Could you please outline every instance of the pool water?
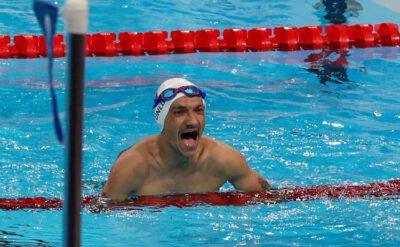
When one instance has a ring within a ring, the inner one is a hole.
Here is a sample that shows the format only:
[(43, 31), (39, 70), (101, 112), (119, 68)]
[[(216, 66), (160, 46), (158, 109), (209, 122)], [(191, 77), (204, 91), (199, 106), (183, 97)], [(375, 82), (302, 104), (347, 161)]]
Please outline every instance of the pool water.
[[(109, 170), (120, 152), (146, 136), (160, 133), (153, 119), (152, 104), (155, 91), (162, 81), (171, 77), (188, 77), (207, 91), (206, 129), (204, 134), (222, 141), (238, 149), (246, 158), (250, 166), (264, 177), (275, 187), (285, 187), (326, 184), (361, 184), (400, 178), (400, 81), (400, 47), (378, 48), (343, 51), (320, 51), (237, 53), (204, 53), (138, 57), (86, 58), (86, 69), (83, 190), (85, 196), (99, 193), (107, 178)], [(333, 245), (394, 246), (400, 242), (400, 200), (372, 198), (363, 200), (335, 200), (325, 199), (302, 202), (297, 201), (270, 205), (263, 204), (239, 207), (202, 206), (189, 208), (142, 208), (132, 211), (118, 211), (96, 214), (83, 210), (82, 215), (82, 246), (89, 246), (234, 246), (238, 245), (319, 246)], [(0, 168), (0, 198), (9, 198), (37, 196), (62, 198), (64, 193), (64, 149), (57, 141), (54, 133), (45, 59), (9, 59), (0, 61)], [(320, 1), (293, 1), (276, 1), (266, 4), (254, 1), (206, 1), (198, 5), (168, 1), (143, 2), (129, 1), (103, 4), (99, 1), (91, 1), (90, 32), (107, 31), (135, 31), (214, 28), (223, 29), (235, 26), (249, 29), (258, 26), (297, 26), (330, 24), (324, 7), (317, 9), (312, 6)], [(62, 210), (20, 210), (16, 211), (0, 211), (0, 245), (28, 245), (59, 246), (62, 242)], [(0, 28), (9, 35), (41, 32), (33, 19), (30, 5), (22, 1), (17, 4), (0, 4), (15, 19), (0, 17)], [(343, 13), (348, 24), (361, 23), (400, 22), (397, 14), (371, 1), (363, 1), (357, 16), (348, 12)], [(55, 62), (55, 80), (61, 120), (65, 122), (65, 58), (57, 58)], [(100, 10), (110, 6), (112, 13), (120, 13), (121, 18), (100, 17)], [(220, 191), (233, 190), (232, 186), (225, 184)], [(123, 21), (131, 17), (133, 22)]]

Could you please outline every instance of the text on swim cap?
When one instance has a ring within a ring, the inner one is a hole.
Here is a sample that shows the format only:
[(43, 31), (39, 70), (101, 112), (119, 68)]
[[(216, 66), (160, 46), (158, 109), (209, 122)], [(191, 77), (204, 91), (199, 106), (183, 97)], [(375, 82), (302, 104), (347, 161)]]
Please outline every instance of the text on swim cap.
[(157, 107), (155, 113), (155, 118), (157, 121), (162, 110), (164, 105), (165, 105), (165, 101), (161, 101)]

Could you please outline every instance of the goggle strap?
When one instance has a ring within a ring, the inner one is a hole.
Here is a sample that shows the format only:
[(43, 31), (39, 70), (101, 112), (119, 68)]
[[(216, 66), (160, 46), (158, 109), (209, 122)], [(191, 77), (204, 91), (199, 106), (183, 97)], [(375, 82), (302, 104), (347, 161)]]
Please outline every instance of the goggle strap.
[(154, 104), (152, 108), (153, 109), (159, 104), (160, 100), (157, 98), (155, 99), (154, 100)]

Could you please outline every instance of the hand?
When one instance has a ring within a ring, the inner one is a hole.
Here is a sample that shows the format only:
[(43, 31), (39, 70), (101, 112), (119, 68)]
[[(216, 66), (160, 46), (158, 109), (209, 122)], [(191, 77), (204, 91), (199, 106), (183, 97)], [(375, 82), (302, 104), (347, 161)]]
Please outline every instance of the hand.
[(85, 209), (93, 213), (101, 213), (109, 211), (111, 205), (114, 200), (104, 197), (100, 196), (95, 197), (88, 203), (84, 205)]
[(285, 194), (283, 189), (272, 188), (272, 187), (262, 191), (266, 194), (270, 195), (270, 197), (258, 198), (256, 198), (252, 201), (265, 204), (275, 204), (287, 201)]

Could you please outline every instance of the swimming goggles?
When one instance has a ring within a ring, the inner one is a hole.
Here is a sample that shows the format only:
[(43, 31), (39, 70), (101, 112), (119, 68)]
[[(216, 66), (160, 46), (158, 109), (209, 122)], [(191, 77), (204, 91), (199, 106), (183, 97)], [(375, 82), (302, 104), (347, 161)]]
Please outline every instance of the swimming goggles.
[(189, 97), (201, 96), (204, 99), (206, 97), (206, 93), (201, 91), (199, 88), (191, 85), (187, 86), (183, 86), (178, 88), (169, 88), (161, 92), (160, 95), (156, 96), (156, 97), (154, 101), (153, 109), (162, 101), (167, 101), (173, 99), (177, 94), (181, 92), (182, 93)]

